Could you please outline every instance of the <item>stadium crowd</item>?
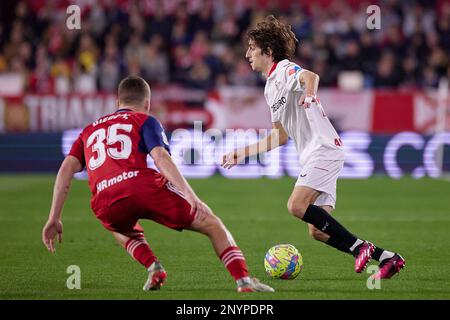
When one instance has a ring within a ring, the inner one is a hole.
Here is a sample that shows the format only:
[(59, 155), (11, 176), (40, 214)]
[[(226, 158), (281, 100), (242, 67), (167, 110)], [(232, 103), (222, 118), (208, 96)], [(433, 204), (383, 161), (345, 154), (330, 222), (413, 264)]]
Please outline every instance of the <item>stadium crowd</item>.
[[(81, 9), (81, 30), (69, 30), (66, 25), (68, 1), (22, 0), (8, 5), (3, 2), (0, 17), (0, 73), (19, 73), (25, 75), (27, 92), (50, 93), (114, 91), (123, 75), (141, 75), (154, 86), (172, 83), (207, 90), (220, 85), (263, 85), (264, 81), (252, 71), (245, 57), (247, 46), (245, 35), (248, 28), (271, 13), (289, 22), (299, 41), (294, 60), (301, 66), (320, 74), (322, 87), (336, 87), (339, 73), (350, 70), (362, 72), (365, 88), (389, 88), (408, 89), (436, 87), (441, 76), (450, 77), (450, 1), (440, 0), (412, 1), (408, 0), (360, 1), (343, 0), (333, 1), (323, 0), (313, 1), (227, 0), (202, 1), (196, 0), (144, 0), (140, 1), (122, 0), (81, 0), (76, 2)], [(367, 17), (366, 9), (373, 1), (381, 7), (381, 30), (369, 30), (366, 25)]]

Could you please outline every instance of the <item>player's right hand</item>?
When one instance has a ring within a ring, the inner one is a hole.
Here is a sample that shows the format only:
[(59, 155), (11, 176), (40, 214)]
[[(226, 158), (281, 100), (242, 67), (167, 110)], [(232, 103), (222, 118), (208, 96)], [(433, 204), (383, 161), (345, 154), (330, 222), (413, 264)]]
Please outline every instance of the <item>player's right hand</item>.
[(55, 252), (54, 239), (55, 241), (56, 234), (58, 237), (58, 242), (61, 243), (62, 241), (62, 236), (63, 226), (61, 221), (59, 220), (48, 220), (42, 231), (42, 240), (44, 244), (49, 251), (53, 253)]
[(195, 220), (202, 221), (207, 217), (212, 214), (212, 210), (202, 201), (195, 195), (189, 195), (185, 198), (191, 206), (191, 209), (190, 214), (194, 216)]
[(317, 102), (316, 96), (311, 94), (302, 94), (300, 98), (299, 97), (298, 105), (303, 107), (306, 109), (310, 107), (312, 103)]
[(243, 149), (237, 149), (225, 155), (223, 155), (221, 166), (226, 169), (230, 169), (234, 166), (240, 163), (245, 160), (245, 153), (241, 150)]

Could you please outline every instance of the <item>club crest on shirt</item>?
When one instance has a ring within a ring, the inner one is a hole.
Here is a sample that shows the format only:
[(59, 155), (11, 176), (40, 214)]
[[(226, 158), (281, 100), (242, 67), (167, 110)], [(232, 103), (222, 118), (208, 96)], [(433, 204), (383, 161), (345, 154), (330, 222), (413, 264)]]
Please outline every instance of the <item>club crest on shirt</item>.
[(288, 74), (290, 76), (294, 74), (295, 74), (295, 78), (297, 75), (297, 73), (302, 69), (298, 66), (297, 65), (293, 66), (293, 67), (289, 69)]
[(275, 86), (278, 91), (280, 88), (280, 86), (281, 82), (276, 80), (275, 82)]

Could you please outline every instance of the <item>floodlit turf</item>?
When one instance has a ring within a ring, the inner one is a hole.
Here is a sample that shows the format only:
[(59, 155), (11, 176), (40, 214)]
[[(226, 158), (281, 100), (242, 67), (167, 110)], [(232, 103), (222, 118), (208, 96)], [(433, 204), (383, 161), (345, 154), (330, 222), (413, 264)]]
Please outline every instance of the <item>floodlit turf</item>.
[[(245, 254), (252, 273), (274, 287), (278, 292), (238, 295), (234, 283), (214, 253), (207, 237), (187, 231), (180, 233), (160, 226), (150, 221), (142, 222), (149, 242), (168, 272), (168, 282), (160, 292), (143, 292), (141, 288), (146, 278), (146, 271), (115, 243), (112, 237), (95, 218), (89, 209), (89, 192), (86, 181), (74, 181), (63, 215), (64, 229), (63, 244), (57, 246), (57, 254), (51, 255), (41, 243), (41, 230), (49, 210), (54, 176), (44, 176), (0, 176), (0, 299), (450, 299), (450, 256), (448, 252), (450, 241), (450, 182), (429, 179), (415, 180), (407, 178), (399, 180), (378, 177), (367, 180), (339, 180), (338, 185), (338, 205), (335, 216), (355, 234), (371, 240), (383, 248), (399, 251), (406, 260), (406, 268), (395, 278), (382, 282), (380, 290), (369, 290), (366, 285), (369, 274), (354, 274), (352, 257), (310, 239), (305, 224), (289, 215), (286, 209), (286, 203), (294, 183), (294, 179), (227, 180), (218, 176), (207, 180), (192, 180), (191, 183), (198, 194), (225, 222)], [(304, 257), (304, 269), (296, 280), (270, 280), (264, 274), (263, 258), (267, 249), (276, 243), (290, 243), (296, 246)], [(72, 264), (81, 268), (81, 290), (70, 290), (66, 288), (67, 268)]]

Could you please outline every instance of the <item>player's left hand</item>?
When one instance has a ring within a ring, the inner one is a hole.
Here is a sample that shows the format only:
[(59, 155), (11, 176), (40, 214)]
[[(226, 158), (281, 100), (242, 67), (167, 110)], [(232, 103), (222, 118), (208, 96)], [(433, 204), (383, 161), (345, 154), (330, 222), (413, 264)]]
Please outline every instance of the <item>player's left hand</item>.
[(42, 231), (42, 240), (44, 244), (50, 252), (54, 253), (55, 251), (54, 241), (56, 236), (58, 237), (58, 242), (61, 243), (62, 241), (62, 236), (63, 226), (61, 221), (59, 220), (48, 220)]
[(316, 97), (315, 95), (307, 94), (302, 94), (298, 102), (298, 105), (305, 108), (309, 108), (312, 103), (317, 102)]
[(236, 165), (244, 161), (246, 157), (245, 153), (245, 149), (237, 149), (225, 155), (223, 155), (222, 160), (221, 166), (226, 169), (230, 169)]
[(201, 203), (198, 207), (197, 205), (197, 210), (196, 212), (195, 219), (201, 222), (201, 221), (205, 220), (208, 216), (212, 215), (212, 211), (204, 202), (200, 201)]

